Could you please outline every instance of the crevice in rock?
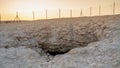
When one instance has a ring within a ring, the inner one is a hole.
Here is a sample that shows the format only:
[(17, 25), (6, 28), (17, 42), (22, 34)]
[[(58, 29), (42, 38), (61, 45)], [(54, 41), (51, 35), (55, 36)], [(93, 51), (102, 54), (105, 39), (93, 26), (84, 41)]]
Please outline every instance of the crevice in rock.
[(46, 52), (53, 56), (60, 55), (64, 54), (70, 51), (69, 49), (68, 51), (62, 52)]
[[(47, 53), (48, 53), (53, 56), (61, 54), (65, 54), (66, 53), (72, 49), (78, 47), (85, 47), (90, 43), (98, 41), (106, 37), (106, 35), (105, 30), (109, 28), (104, 28), (107, 26), (104, 23), (104, 21), (96, 22), (94, 22), (91, 18), (90, 21), (86, 24), (82, 25), (78, 25), (79, 23), (78, 24), (70, 23), (68, 24), (67, 22), (66, 25), (62, 28), (60, 28), (60, 31), (56, 32), (56, 31), (52, 29), (55, 29), (49, 26), (49, 28), (50, 29), (46, 30), (46, 34), (44, 34), (44, 38), (40, 40), (46, 40), (42, 42), (40, 41), (38, 42), (42, 49)], [(56, 37), (57, 43), (55, 42), (54, 44), (54, 40), (52, 43), (51, 40), (53, 39), (54, 35), (52, 35), (54, 32), (57, 33), (55, 37)]]

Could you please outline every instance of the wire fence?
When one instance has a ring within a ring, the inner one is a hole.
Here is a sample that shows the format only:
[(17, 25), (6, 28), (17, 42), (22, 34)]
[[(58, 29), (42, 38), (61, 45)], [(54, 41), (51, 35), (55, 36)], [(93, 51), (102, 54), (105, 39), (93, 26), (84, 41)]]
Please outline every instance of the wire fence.
[(8, 20), (8, 19), (13, 21), (28, 20), (35, 20), (44, 19), (59, 18), (64, 18), (68, 17), (69, 18), (76, 17), (91, 16), (96, 16), (107, 15), (111, 15), (120, 14), (120, 9), (119, 5), (116, 5), (115, 1), (113, 4), (106, 6), (99, 5), (95, 7), (84, 8), (78, 9), (59, 9), (61, 8), (54, 10), (56, 9), (53, 10), (47, 9), (39, 11), (32, 11), (28, 13), (22, 12), (17, 11), (15, 15), (15, 12), (11, 17), (7, 17), (9, 18), (5, 19), (5, 16), (8, 14), (3, 15), (5, 14), (0, 14), (0, 24), (2, 19), (7, 20)]

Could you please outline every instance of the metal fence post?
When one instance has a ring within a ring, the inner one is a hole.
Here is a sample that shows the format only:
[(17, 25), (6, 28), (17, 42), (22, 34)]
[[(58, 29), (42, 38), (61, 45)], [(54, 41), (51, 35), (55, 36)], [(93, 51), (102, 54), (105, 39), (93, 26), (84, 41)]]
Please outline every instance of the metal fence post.
[(101, 14), (101, 5), (99, 5), (99, 17)]
[(35, 12), (33, 10), (32, 14), (33, 12), (33, 20), (35, 20)]
[(46, 19), (48, 19), (48, 12), (46, 8)]
[(115, 1), (113, 4), (113, 16), (115, 13)]
[(92, 7), (90, 7), (90, 17), (92, 14)]
[(59, 18), (61, 18), (61, 11), (59, 7)]
[(70, 16), (72, 19), (72, 9), (70, 9)]
[(0, 15), (0, 24), (1, 22), (1, 13)]
[(83, 16), (83, 13), (81, 8), (80, 15), (81, 16)]
[(16, 17), (14, 19), (15, 22), (20, 22), (20, 17), (19, 19), (18, 10), (16, 13)]

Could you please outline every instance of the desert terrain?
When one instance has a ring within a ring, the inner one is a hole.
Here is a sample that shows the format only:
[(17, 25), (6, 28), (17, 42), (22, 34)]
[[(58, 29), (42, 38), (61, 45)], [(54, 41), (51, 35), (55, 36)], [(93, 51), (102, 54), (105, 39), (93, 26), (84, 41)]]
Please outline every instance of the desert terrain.
[(41, 20), (30, 21), (10, 22), (5, 23), (5, 22), (0, 23), (0, 68), (120, 68), (120, 15), (108, 15), (104, 16), (100, 16), (86, 17), (66, 18), (55, 19)]

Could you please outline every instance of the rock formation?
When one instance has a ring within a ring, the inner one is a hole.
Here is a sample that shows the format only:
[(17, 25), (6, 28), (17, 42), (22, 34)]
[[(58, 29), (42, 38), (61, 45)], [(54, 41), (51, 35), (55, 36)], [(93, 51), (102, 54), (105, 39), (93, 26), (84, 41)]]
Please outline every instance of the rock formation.
[(0, 68), (50, 68), (120, 68), (120, 19), (120, 15), (113, 15), (115, 16), (110, 16), (92, 17), (74, 18), (66, 19), (62, 19), (44, 20), (31, 22), (11, 23), (3, 24), (5, 23), (0, 24)]

